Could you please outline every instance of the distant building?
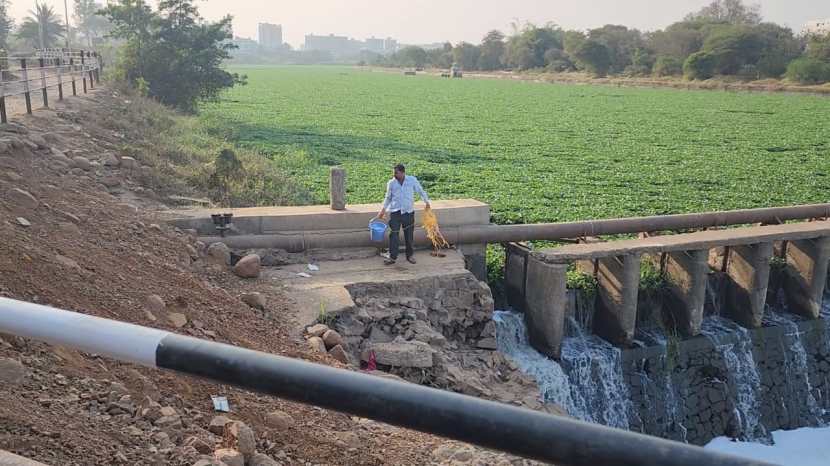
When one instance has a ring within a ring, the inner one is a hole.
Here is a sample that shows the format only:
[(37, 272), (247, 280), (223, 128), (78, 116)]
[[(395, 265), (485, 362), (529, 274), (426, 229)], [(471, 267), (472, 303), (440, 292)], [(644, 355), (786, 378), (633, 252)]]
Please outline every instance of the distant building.
[(364, 49), (368, 51), (376, 53), (381, 54), (385, 52), (385, 40), (372, 37), (365, 40), (365, 44)]
[(265, 23), (258, 23), (258, 39), (259, 45), (265, 48), (281, 48), (283, 44), (283, 39), (282, 26), (280, 25)]
[(397, 40), (390, 38), (386, 38), (384, 41), (384, 53), (390, 54), (398, 51), (399, 45)]
[(806, 24), (804, 28), (804, 32), (811, 34), (830, 34), (830, 18), (827, 19), (811, 21)]
[(248, 38), (235, 37), (232, 41), (233, 44), (237, 46), (237, 51), (243, 53), (252, 53), (257, 51), (259, 47), (258, 42)]

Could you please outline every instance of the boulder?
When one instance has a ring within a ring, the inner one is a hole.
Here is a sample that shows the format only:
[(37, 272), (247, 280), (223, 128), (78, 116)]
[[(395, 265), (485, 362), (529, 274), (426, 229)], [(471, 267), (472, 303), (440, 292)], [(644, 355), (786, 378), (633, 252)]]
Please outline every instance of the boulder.
[(244, 456), (239, 451), (232, 449), (219, 449), (214, 452), (214, 457), (218, 460), (230, 466), (245, 466)]
[(208, 246), (206, 251), (207, 255), (212, 262), (217, 263), (221, 265), (230, 265), (230, 250), (227, 245), (221, 242), (212, 243), (212, 244)]
[(35, 133), (30, 133), (28, 136), (28, 140), (35, 144), (38, 149), (43, 149), (48, 148), (48, 144), (44, 137), (39, 134)]
[(265, 297), (262, 293), (256, 292), (251, 292), (240, 295), (240, 300), (255, 309), (264, 310), (266, 305), (266, 301)]
[(79, 228), (75, 223), (69, 222), (59, 222), (57, 225), (58, 230), (68, 235), (74, 236), (78, 236), (82, 233)]
[(348, 357), (346, 352), (341, 344), (333, 346), (329, 351), (329, 355), (335, 359), (345, 364), (348, 364)]
[(109, 153), (104, 156), (102, 162), (103, 160), (103, 165), (109, 167), (117, 167), (121, 164), (121, 160), (113, 154)]
[(327, 352), (326, 349), (325, 344), (322, 339), (323, 338), (317, 337), (312, 337), (307, 340), (309, 345), (311, 349), (324, 354)]
[(154, 294), (146, 296), (144, 303), (144, 308), (147, 310), (157, 314), (162, 312), (166, 309), (166, 305), (163, 299), (159, 295)]
[(168, 313), (167, 317), (170, 324), (177, 328), (181, 328), (185, 326), (188, 322), (187, 318), (184, 314), (180, 313), (172, 312), (174, 313)]
[(205, 441), (200, 438), (195, 436), (191, 436), (184, 440), (183, 446), (189, 446), (193, 448), (198, 452), (202, 454), (209, 454), (213, 451), (213, 447)]
[(256, 453), (249, 458), (248, 466), (280, 466), (283, 464), (276, 461), (265, 454), (261, 453)]
[[(435, 351), (426, 343), (414, 341), (396, 341), (388, 343), (373, 343), (370, 348), (375, 354), (376, 362), (387, 366), (400, 367), (428, 368), (433, 366), (433, 355)], [(364, 359), (368, 361), (368, 353), (367, 353)]]
[(266, 424), (271, 428), (279, 432), (286, 431), (294, 425), (294, 420), (289, 414), (282, 411), (277, 410), (267, 414), (265, 418)]
[(323, 334), (322, 338), (327, 348), (332, 348), (341, 344), (342, 346), (343, 340), (339, 333), (334, 330), (328, 330)]
[(8, 193), (7, 201), (15, 206), (27, 209), (35, 209), (39, 206), (39, 202), (30, 192), (17, 188), (12, 188)]
[(25, 366), (17, 360), (6, 358), (0, 358), (0, 383), (5, 384), (12, 385), (21, 383), (25, 378), (27, 376), (28, 372)]
[(78, 168), (84, 171), (90, 171), (93, 167), (89, 160), (80, 156), (76, 156), (71, 159), (72, 161), (72, 165), (74, 168)]
[(221, 416), (215, 416), (211, 421), (209, 425), (208, 430), (213, 433), (220, 436), (224, 434), (225, 425), (232, 421), (228, 418), (220, 415)]
[(134, 158), (127, 156), (122, 156), (120, 160), (120, 165), (122, 168), (130, 170), (138, 168), (138, 163)]
[(309, 336), (316, 337), (322, 337), (326, 332), (330, 330), (328, 326), (324, 324), (315, 324), (314, 326), (308, 327), (306, 331)]
[(483, 338), (478, 341), (477, 347), (483, 349), (494, 350), (498, 349), (496, 338), (490, 337), (486, 338)]
[(259, 277), (261, 267), (260, 260), (260, 256), (256, 254), (249, 254), (240, 259), (233, 267), (233, 272), (238, 276), (244, 278), (255, 278)]
[(29, 227), (31, 226), (31, 222), (29, 222), (26, 218), (22, 217), (17, 217), (16, 219), (16, 223), (21, 226), (25, 227)]
[(256, 441), (253, 430), (243, 422), (237, 421), (231, 423), (228, 427), (229, 434), (236, 440), (236, 445), (237, 449), (246, 459), (251, 457), (256, 451)]

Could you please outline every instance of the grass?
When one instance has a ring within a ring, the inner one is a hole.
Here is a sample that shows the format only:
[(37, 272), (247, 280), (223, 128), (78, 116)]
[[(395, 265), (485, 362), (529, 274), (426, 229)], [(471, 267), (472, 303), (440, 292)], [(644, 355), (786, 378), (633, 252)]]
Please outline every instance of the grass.
[(228, 91), (220, 102), (204, 106), (199, 125), (212, 140), (225, 141), (271, 159), (279, 171), (311, 193), (312, 201), (327, 203), (328, 167), (342, 164), (348, 171), (348, 203), (380, 202), (393, 162), (404, 162), (436, 199), (472, 197), (490, 203), (496, 223), (559, 221), (825, 202), (830, 184), (830, 101), (818, 96), (545, 84), (504, 80), (452, 80), (423, 76), (414, 77), (342, 67), (237, 67), (249, 77), (249, 85)]
[[(218, 205), (247, 206), (270, 204), (305, 204), (313, 202), (313, 196), (305, 187), (291, 179), (274, 163), (263, 157), (256, 151), (236, 146), (232, 142), (210, 133), (206, 127), (194, 117), (181, 115), (153, 101), (140, 97), (132, 90), (115, 85), (121, 105), (112, 107), (113, 114), (101, 116), (108, 126), (121, 132), (127, 136), (125, 144), (119, 149), (122, 154), (131, 156), (153, 169), (144, 181), (161, 195), (181, 194), (199, 197), (207, 196)], [(216, 160), (223, 149), (231, 149), (242, 166), (241, 173), (220, 190), (216, 183), (215, 176), (217, 169)]]

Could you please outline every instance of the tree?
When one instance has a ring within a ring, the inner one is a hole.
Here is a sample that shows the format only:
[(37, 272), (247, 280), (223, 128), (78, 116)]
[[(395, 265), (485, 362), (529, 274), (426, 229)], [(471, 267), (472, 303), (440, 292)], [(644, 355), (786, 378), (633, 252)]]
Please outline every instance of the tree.
[(112, 36), (127, 41), (116, 66), (119, 76), (134, 85), (140, 82), (146, 82), (148, 95), (184, 111), (194, 111), (200, 101), (215, 99), (223, 89), (239, 84), (245, 84), (245, 77), (225, 71), (221, 65), (235, 47), (230, 41), (232, 37), (230, 30), (231, 17), (227, 16), (218, 22), (208, 23), (201, 18), (197, 9), (190, 0), (161, 0), (155, 13), (143, 0), (120, 0), (109, 4), (103, 13), (113, 24)]
[(14, 24), (13, 18), (8, 15), (8, 0), (0, 0), (0, 50), (8, 50), (8, 38), (10, 33), (13, 28)]
[(83, 35), (89, 47), (93, 46), (95, 41), (106, 35), (110, 28), (110, 24), (106, 17), (99, 14), (103, 7), (102, 4), (98, 3), (93, 0), (74, 0), (74, 7), (73, 18), (77, 28)]
[(423, 67), (427, 62), (427, 53), (423, 48), (416, 46), (408, 46), (397, 52), (397, 60), (401, 66), (412, 67)]
[(824, 62), (813, 58), (801, 57), (791, 62), (788, 66), (786, 74), (788, 79), (804, 84), (820, 84), (830, 81), (830, 64)]
[(760, 23), (762, 19), (760, 12), (760, 5), (757, 4), (749, 5), (744, 4), (742, 0), (716, 0), (694, 13), (691, 13), (685, 17), (686, 21), (698, 21), (720, 23), (726, 23), (736, 25), (756, 25)]
[(762, 23), (753, 28), (761, 43), (761, 50), (759, 59), (756, 65), (760, 77), (778, 78), (786, 72), (788, 64), (801, 54), (802, 44), (794, 35), (791, 29), (771, 23)]
[(830, 33), (823, 35), (814, 34), (809, 36), (806, 53), (806, 56), (815, 60), (822, 61), (830, 64)]
[(64, 25), (61, 20), (61, 17), (56, 14), (52, 7), (47, 5), (35, 2), (35, 10), (29, 10), (30, 17), (25, 18), (18, 31), (17, 36), (29, 43), (32, 47), (47, 48), (55, 46), (60, 38), (64, 36)]
[[(645, 42), (640, 31), (633, 29), (629, 29), (625, 26), (619, 25), (606, 25), (601, 28), (594, 29), (589, 31), (588, 37), (606, 46), (608, 50), (610, 61), (609, 70), (613, 73), (619, 73), (623, 71), (633, 63), (635, 51), (640, 50), (638, 57), (641, 61), (649, 54), (644, 52), (645, 46)], [(646, 64), (638, 62), (638, 66), (645, 66)], [(647, 64), (649, 70), (652, 62)]]
[(611, 56), (608, 48), (603, 44), (593, 39), (587, 39), (578, 46), (574, 52), (573, 58), (586, 70), (591, 73), (596, 77), (603, 77), (607, 75), (611, 62)]
[(682, 62), (690, 55), (700, 50), (705, 38), (705, 32), (702, 27), (702, 23), (696, 22), (678, 22), (669, 26), (664, 30), (652, 32), (646, 36), (646, 43), (648, 48), (655, 51), (658, 56), (674, 57)]
[(724, 25), (707, 37), (701, 50), (712, 56), (714, 60), (714, 66), (713, 73), (727, 75), (735, 74), (745, 66), (750, 65), (755, 66), (760, 59), (763, 45), (760, 35), (753, 29), (746, 26), (738, 26)]
[(505, 60), (508, 65), (523, 70), (535, 68), (545, 67), (545, 53), (551, 48), (562, 49), (562, 30), (551, 23), (543, 27), (537, 27), (532, 24), (526, 24), (522, 30), (517, 29), (509, 39), (506, 45)]
[(481, 52), (479, 47), (466, 42), (462, 42), (453, 47), (452, 51), (453, 57), (453, 61), (461, 66), (465, 70), (473, 70), (477, 68)]
[(683, 68), (684, 75), (687, 79), (694, 80), (696, 79), (703, 80), (713, 77), (717, 58), (713, 55), (703, 51), (699, 51), (690, 55), (684, 63)]
[(453, 48), (450, 42), (445, 42), (441, 48), (428, 50), (427, 53), (427, 61), (432, 67), (446, 69), (450, 68), (453, 62)]
[(683, 62), (672, 56), (662, 56), (657, 58), (653, 67), (653, 74), (659, 77), (670, 76), (674, 76), (682, 74), (683, 68)]
[(503, 65), (502, 60), (505, 50), (504, 34), (497, 30), (492, 30), (485, 35), (480, 46), (480, 53), (478, 63), (478, 68), (487, 71), (501, 69)]

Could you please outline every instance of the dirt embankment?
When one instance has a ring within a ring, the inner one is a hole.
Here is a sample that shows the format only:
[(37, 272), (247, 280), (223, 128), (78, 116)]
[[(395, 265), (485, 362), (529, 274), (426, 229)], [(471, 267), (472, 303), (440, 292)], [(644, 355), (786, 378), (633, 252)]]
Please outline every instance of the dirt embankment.
[[(498, 79), (566, 84), (593, 84), (628, 87), (666, 88), (692, 90), (715, 90), (757, 92), (779, 92), (830, 96), (830, 83), (819, 85), (802, 85), (784, 80), (770, 79), (752, 81), (743, 81), (735, 78), (721, 77), (699, 81), (691, 81), (678, 77), (638, 77), (612, 76), (601, 78), (596, 78), (586, 73), (574, 72), (557, 73), (534, 71), (521, 72), (503, 71), (486, 72), (482, 71), (464, 72), (464, 78), (485, 79)], [(423, 72), (433, 76), (441, 76), (447, 70), (428, 69)], [(401, 73), (401, 69), (389, 68), (371, 68), (375, 70), (396, 73)]]
[[(164, 225), (155, 212), (166, 209), (154, 173), (162, 168), (146, 163), (164, 163), (157, 153), (149, 159), (122, 157), (124, 148), (142, 142), (121, 130), (136, 103), (102, 87), (85, 97), (69, 98), (55, 110), (37, 110), (33, 116), (17, 116), (14, 123), (0, 128), (0, 295), (252, 348), (333, 365), (340, 364), (329, 357), (312, 353), (305, 342), (291, 335), (293, 308), (277, 288), (243, 280), (223, 269), (201, 266), (193, 237)], [(0, 448), (52, 465), (131, 464), (208, 464), (217, 449), (227, 446), (246, 450), (248, 464), (418, 464), (474, 461), (473, 448), (434, 437), (165, 372), (155, 371), (60, 347), (0, 334)], [(230, 433), (211, 423), (215, 416), (210, 395), (226, 395), (232, 411), (226, 417), (246, 423), (254, 434), (235, 424)], [(242, 292), (261, 291), (267, 300), (264, 310), (255, 309), (239, 300)]]

